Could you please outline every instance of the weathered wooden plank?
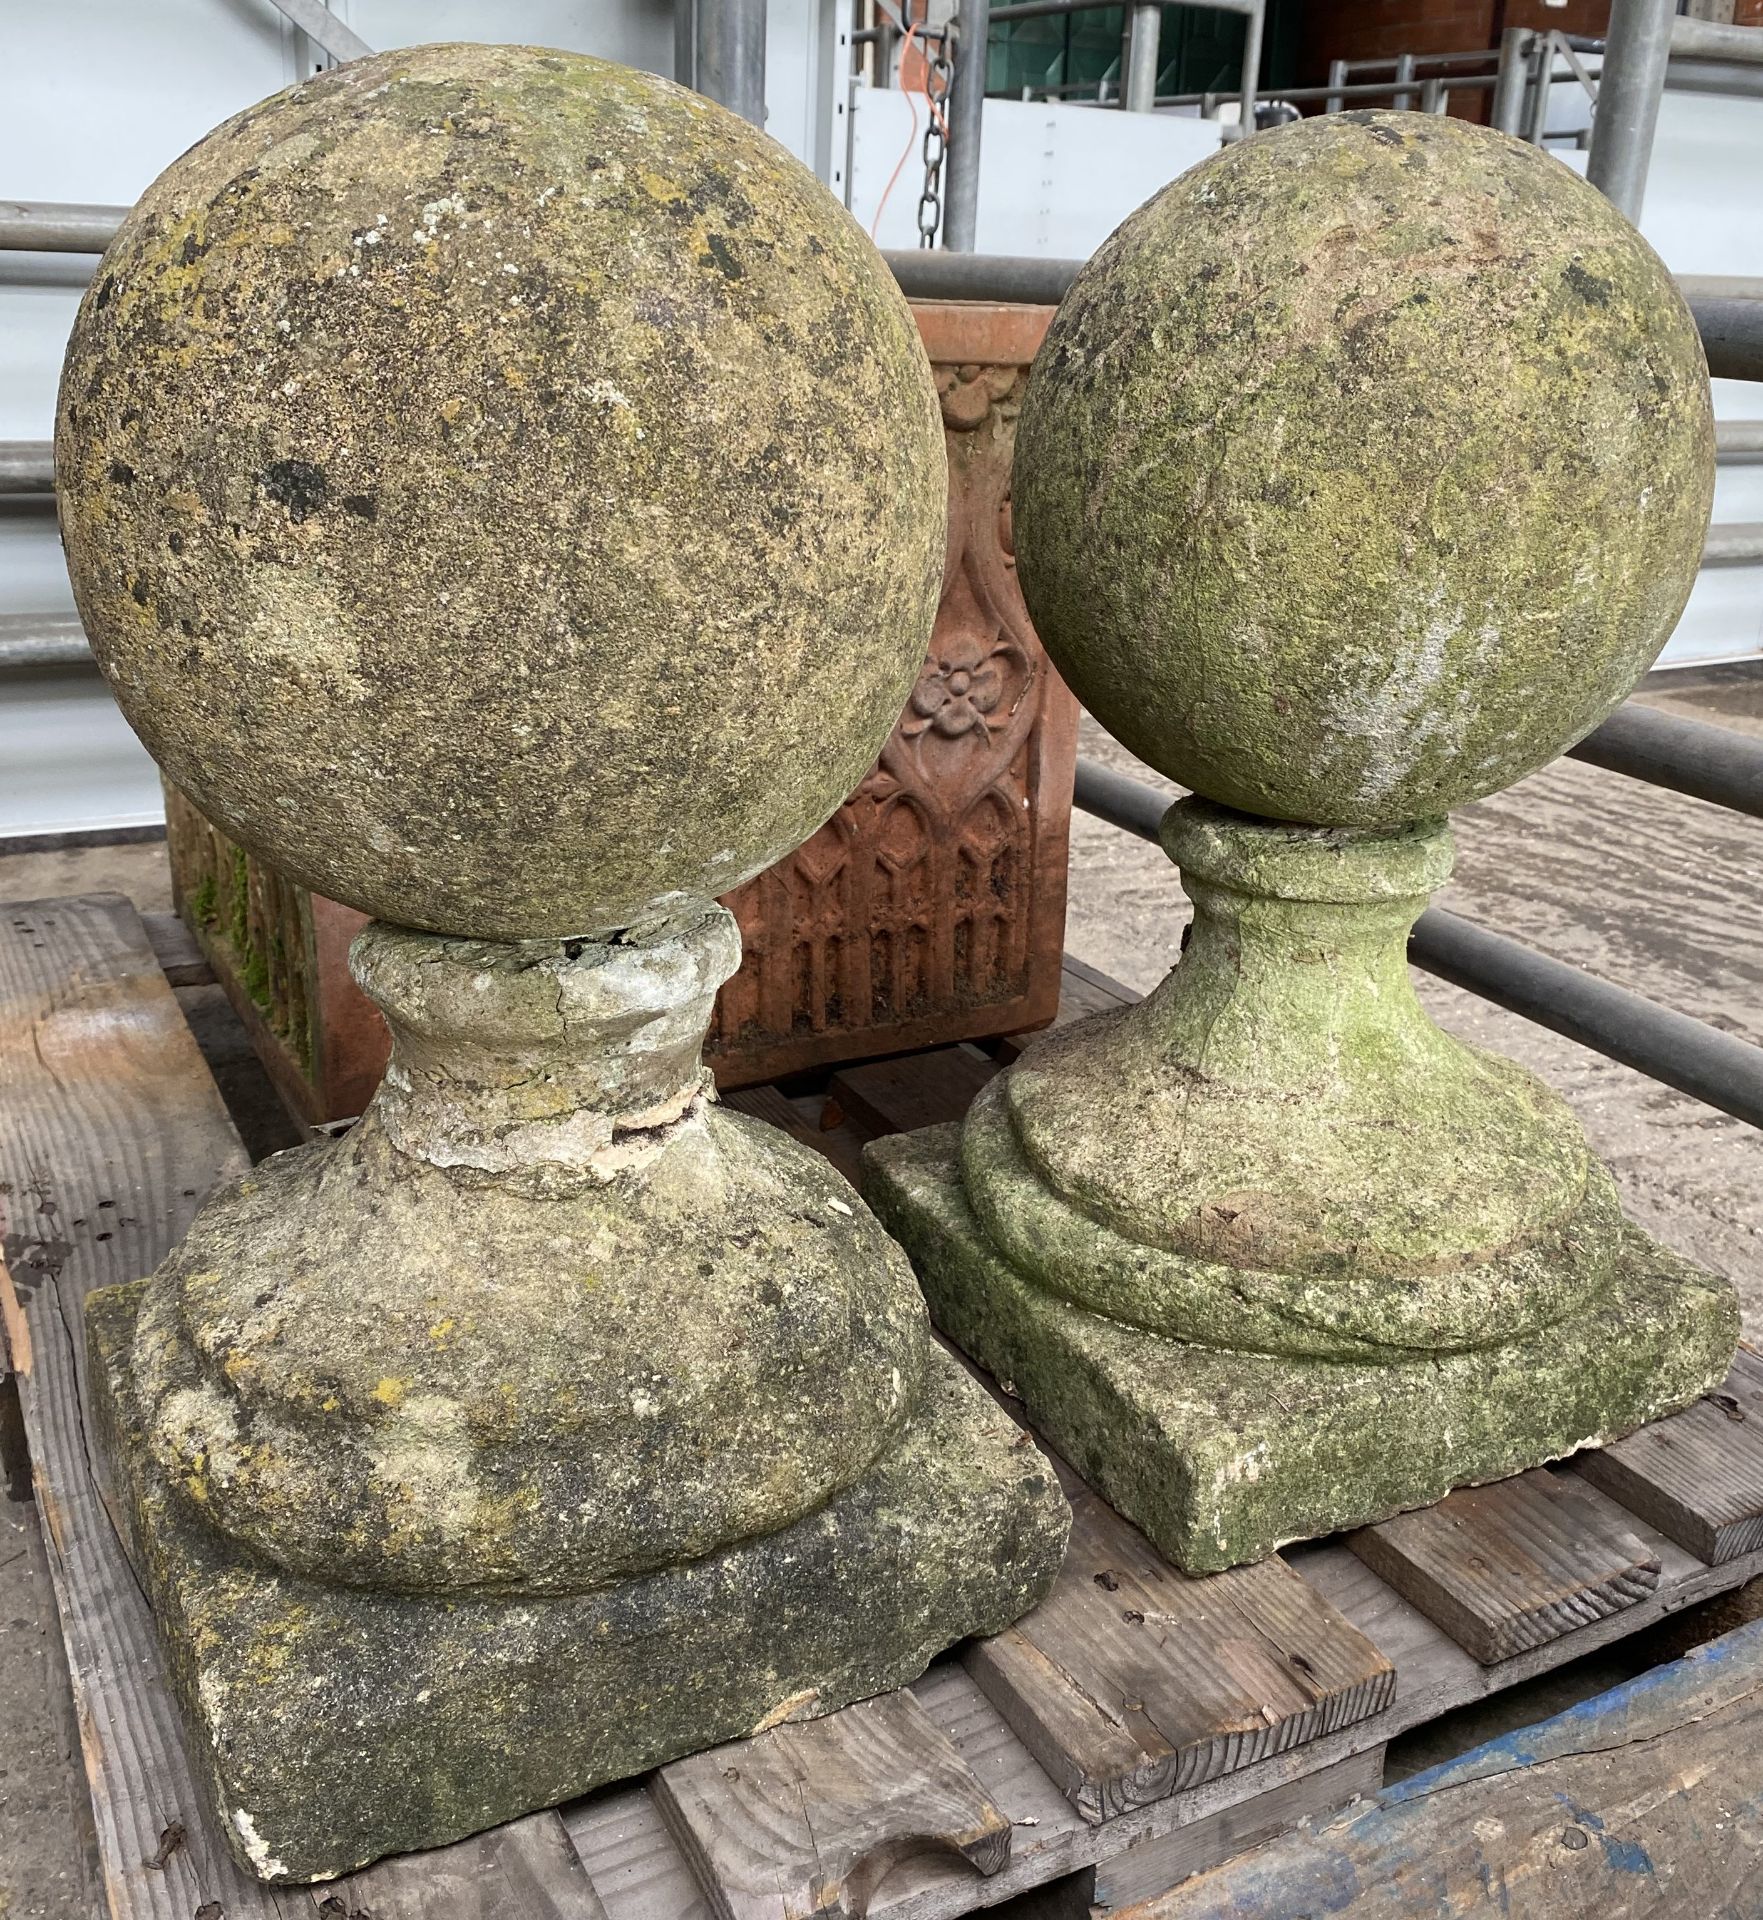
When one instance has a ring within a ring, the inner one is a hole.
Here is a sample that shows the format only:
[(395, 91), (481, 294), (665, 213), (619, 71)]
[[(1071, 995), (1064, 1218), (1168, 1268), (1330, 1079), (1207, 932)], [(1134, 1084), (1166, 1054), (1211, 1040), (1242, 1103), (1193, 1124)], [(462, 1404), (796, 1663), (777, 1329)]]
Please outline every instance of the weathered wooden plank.
[(1542, 1645), (1588, 1622), (1620, 1611), (1658, 1588), (1661, 1562), (1633, 1533), (1629, 1514), (1575, 1478), (1539, 1468), (1490, 1485), (1457, 1489), (1437, 1503), (1351, 1533), (1347, 1545), (1387, 1583), (1419, 1606), (1479, 1661), (1489, 1664)]
[[(1394, 1660), (1398, 1670), (1397, 1698), (1382, 1712), (1256, 1764), (1095, 1825), (1082, 1820), (958, 1662), (940, 1661), (911, 1690), (1016, 1828), (1011, 1861), (994, 1879), (976, 1883), (966, 1867), (926, 1858), (907, 1862), (885, 1881), (871, 1909), (871, 1920), (952, 1920), (1109, 1859), (1227, 1809), (1250, 1804), (1322, 1769), (1381, 1745), (1415, 1725), (1599, 1648), (1670, 1611), (1763, 1573), (1763, 1551), (1712, 1569), (1642, 1525), (1636, 1532), (1662, 1559), (1661, 1588), (1622, 1614), (1601, 1619), (1497, 1666), (1484, 1667), (1336, 1541), (1285, 1550), (1295, 1569)], [(628, 1788), (565, 1807), (563, 1816), (611, 1920), (707, 1920), (690, 1871), (645, 1792)]]
[(1741, 1347), (1724, 1388), (1606, 1448), (1576, 1456), (1572, 1467), (1580, 1476), (1711, 1565), (1763, 1547), (1763, 1358)]
[(107, 1518), (91, 1474), (79, 1400), (81, 1303), (93, 1287), (149, 1272), (180, 1235), (201, 1198), (218, 1177), (242, 1167), (245, 1159), (218, 1095), (132, 906), (114, 894), (0, 907), (0, 1174), (6, 1233), (0, 1289), (74, 1691), (108, 1903), (117, 1920), (184, 1920), (210, 1906), (237, 1920), (310, 1913), (303, 1894), (266, 1889), (236, 1868), (206, 1820), (173, 1705), (160, 1680), (152, 1620)]
[(1106, 1909), (1121, 1908), (1161, 1894), (1308, 1819), (1325, 1819), (1353, 1801), (1370, 1799), (1382, 1786), (1384, 1749), (1376, 1746), (1291, 1781), (1252, 1800), (1224, 1807), (1190, 1824), (1105, 1857), (1097, 1866), (1094, 1887), (1095, 1904)]
[(559, 1810), (566, 1829), (608, 1920), (710, 1920), (711, 1911), (688, 1861), (669, 1832), (655, 1800), (645, 1788), (625, 1786), (586, 1797)]
[(1068, 997), (1071, 1005), (1071, 1017), (1083, 1017), (1087, 1012), (1105, 1010), (1108, 1006), (1133, 1004), (1143, 997), (1139, 992), (1068, 952), (1063, 959), (1060, 1022), (1066, 1022)]
[(558, 1815), (547, 1810), (439, 1849), (388, 1859), (346, 1879), (310, 1889), (310, 1898), (321, 1920), (606, 1920), (606, 1915)]
[(141, 919), (148, 941), (169, 984), (174, 987), (212, 983), (217, 976), (197, 941), (178, 914), (167, 911), (142, 913)]
[(1050, 1596), (1012, 1629), (971, 1645), (962, 1657), (982, 1689), (1086, 1820), (1099, 1821), (1254, 1763), (1384, 1709), (1396, 1693), (1396, 1671), (1374, 1646), (1279, 1558), (1195, 1579), (1169, 1566), (1140, 1534), (1081, 1483), (1067, 1480), (1075, 1521), (1066, 1561)]
[(1763, 1912), (1763, 1622), (1757, 1622), (1541, 1724), (1486, 1745), (1382, 1794), (1366, 1808), (1285, 1835), (1115, 1919), (1258, 1920), (1322, 1911), (1359, 1920), (1430, 1920), (1441, 1914), (1504, 1914), (1523, 1920), (1673, 1920)]
[(650, 1791), (719, 1920), (811, 1920), (817, 1915), (863, 1916), (881, 1880), (902, 1861), (924, 1853), (958, 1857), (983, 1877), (995, 1875), (1009, 1858), (1012, 1827), (910, 1692), (901, 1690), (800, 1725), (788, 1725), (669, 1764), (655, 1776)]
[(927, 1053), (871, 1062), (837, 1072), (828, 1090), (850, 1124), (867, 1137), (911, 1130), (963, 1117), (976, 1094), (999, 1070), (999, 1063), (967, 1045), (939, 1048)]

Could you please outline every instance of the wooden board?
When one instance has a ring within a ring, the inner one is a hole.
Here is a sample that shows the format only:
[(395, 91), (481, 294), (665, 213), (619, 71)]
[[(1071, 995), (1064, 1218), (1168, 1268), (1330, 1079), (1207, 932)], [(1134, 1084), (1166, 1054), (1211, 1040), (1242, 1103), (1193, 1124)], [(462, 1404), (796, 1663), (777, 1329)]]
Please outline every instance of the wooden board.
[(388, 1859), (338, 1882), (321, 1884), (306, 1891), (321, 1920), (605, 1920), (605, 1912), (556, 1813), (547, 1812), (528, 1816), (440, 1849)]
[(1085, 1819), (1099, 1821), (1216, 1778), (1381, 1711), (1395, 1695), (1396, 1671), (1380, 1652), (1278, 1557), (1201, 1579), (1186, 1576), (1161, 1559), (1145, 1539), (1087, 1487), (1067, 1477), (1075, 1524), (1067, 1559), (1049, 1599), (1009, 1630), (971, 1645), (962, 1657), (983, 1690)]
[(1479, 1661), (1489, 1664), (1541, 1645), (1588, 1622), (1620, 1611), (1658, 1588), (1661, 1562), (1634, 1534), (1629, 1514), (1577, 1479), (1538, 1468), (1491, 1485), (1457, 1489), (1435, 1504), (1353, 1532), (1347, 1543), (1379, 1576), (1428, 1614)]
[(0, 1288), (79, 1721), (107, 1897), (112, 1913), (130, 1920), (183, 1920), (217, 1900), (230, 1920), (262, 1920), (305, 1912), (304, 1895), (266, 1890), (234, 1867), (205, 1820), (174, 1708), (160, 1681), (152, 1620), (109, 1524), (90, 1470), (80, 1408), (82, 1300), (93, 1287), (149, 1272), (182, 1232), (207, 1188), (245, 1163), (228, 1117), (131, 905), (118, 895), (104, 895), (0, 908), (0, 1177), (7, 1226)]
[(172, 911), (142, 913), (141, 919), (148, 941), (169, 984), (174, 987), (214, 983), (216, 976), (204, 952), (179, 915)]
[(999, 1063), (970, 1045), (941, 1047), (922, 1054), (877, 1061), (841, 1070), (830, 1080), (829, 1095), (850, 1125), (869, 1136), (912, 1130), (963, 1116), (980, 1089), (999, 1071)]
[(1374, 1747), (1292, 1780), (1252, 1800), (1221, 1808), (1196, 1822), (1105, 1857), (1095, 1868), (1094, 1903), (1105, 1909), (1120, 1908), (1161, 1894), (1187, 1879), (1285, 1832), (1305, 1819), (1330, 1816), (1351, 1803), (1371, 1799), (1383, 1785), (1384, 1748)]
[(1701, 1920), (1763, 1913), (1763, 1622), (1759, 1621), (1541, 1724), (1493, 1742), (1390, 1790), (1364, 1808), (1298, 1829), (1126, 1913), (1115, 1920), (1281, 1920), (1312, 1913), (1366, 1920), (1435, 1920), (1435, 1916), (1497, 1914), (1520, 1920)]
[(820, 1914), (854, 1920), (866, 1913), (879, 1883), (904, 1860), (930, 1853), (958, 1858), (984, 1878), (997, 1874), (1010, 1857), (1012, 1826), (911, 1693), (900, 1690), (801, 1725), (790, 1725), (671, 1764), (658, 1772), (650, 1789), (663, 1819), (687, 1856), (718, 1920), (812, 1920)]
[(1602, 1450), (1579, 1456), (1573, 1464), (1579, 1476), (1712, 1565), (1763, 1547), (1763, 1359), (1742, 1347), (1721, 1391)]

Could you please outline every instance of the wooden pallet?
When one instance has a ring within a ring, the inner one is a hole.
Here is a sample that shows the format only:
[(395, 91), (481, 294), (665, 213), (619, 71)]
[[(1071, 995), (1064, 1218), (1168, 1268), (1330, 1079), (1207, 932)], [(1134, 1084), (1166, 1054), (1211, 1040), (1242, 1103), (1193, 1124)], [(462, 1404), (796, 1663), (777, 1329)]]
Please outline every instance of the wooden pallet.
[[(207, 1188), (243, 1165), (243, 1152), (138, 916), (118, 895), (0, 908), (0, 1200), (8, 1220), (0, 1294), (72, 1671), (111, 1912), (128, 1920), (243, 1920), (317, 1912), (330, 1920), (473, 1914), (484, 1920), (768, 1920), (837, 1912), (927, 1920), (987, 1909), (1054, 1917), (1150, 1897), (1300, 1819), (1376, 1790), (1385, 1742), (1415, 1724), (1567, 1660), (1763, 1570), (1763, 1364), (1744, 1353), (1723, 1393), (1587, 1461), (1450, 1497), (1435, 1508), (1201, 1581), (1179, 1575), (1092, 1493), (1068, 1478), (1078, 1517), (1071, 1556), (1049, 1601), (1007, 1633), (941, 1660), (908, 1691), (736, 1744), (429, 1854), (400, 1858), (318, 1889), (267, 1889), (238, 1872), (203, 1814), (145, 1609), (94, 1483), (82, 1416), (80, 1308), (89, 1289), (149, 1271), (182, 1232)], [(780, 1124), (850, 1171), (865, 1136), (957, 1115), (998, 1060), (966, 1047), (848, 1069), (811, 1097), (751, 1088), (730, 1103)], [(1123, 990), (1073, 965), (1064, 1015), (1119, 1001)]]

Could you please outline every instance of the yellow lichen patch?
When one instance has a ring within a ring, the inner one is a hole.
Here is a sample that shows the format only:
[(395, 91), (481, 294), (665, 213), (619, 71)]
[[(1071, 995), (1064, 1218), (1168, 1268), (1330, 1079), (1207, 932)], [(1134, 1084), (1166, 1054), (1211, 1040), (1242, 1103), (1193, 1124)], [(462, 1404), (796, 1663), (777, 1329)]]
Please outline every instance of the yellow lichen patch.
[(651, 170), (645, 169), (639, 172), (638, 178), (644, 190), (652, 199), (664, 205), (676, 203), (686, 198), (685, 192), (677, 182)]
[(380, 1379), (373, 1391), (373, 1398), (383, 1404), (394, 1408), (401, 1405), (408, 1393), (408, 1382), (398, 1378), (389, 1376)]
[(428, 1330), (430, 1340), (438, 1346), (447, 1344), (455, 1332), (456, 1322), (452, 1317), (446, 1317), (431, 1325)]

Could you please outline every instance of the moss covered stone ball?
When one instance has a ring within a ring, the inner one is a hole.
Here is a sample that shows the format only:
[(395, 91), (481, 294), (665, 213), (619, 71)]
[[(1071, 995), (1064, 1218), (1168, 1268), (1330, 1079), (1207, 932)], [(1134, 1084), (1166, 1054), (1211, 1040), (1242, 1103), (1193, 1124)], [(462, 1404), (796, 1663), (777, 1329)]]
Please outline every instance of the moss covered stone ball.
[(785, 150), (725, 110), (654, 76), (567, 53), (475, 45), (400, 50), (328, 72), (235, 117), (174, 163), (129, 215), (82, 305), (66, 361), (56, 434), (61, 518), (79, 609), (121, 707), (171, 779), (225, 830), (310, 887), (410, 927), (502, 938), (578, 935), (629, 925), (672, 896), (719, 894), (796, 846), (858, 785), (901, 710), (928, 641), (943, 564), (946, 468), (934, 389), (908, 308), (859, 226)]
[(1178, 179), (1124, 223), (1082, 272), (1048, 332), (1025, 395), (1014, 462), (1015, 529), (1020, 576), (1040, 634), (1081, 701), (1136, 755), (1216, 801), (1253, 814), (1332, 826), (1381, 825), (1432, 815), (1505, 786), (1587, 732), (1621, 700), (1670, 636), (1694, 581), (1713, 492), (1713, 433), (1705, 362), (1693, 319), (1658, 257), (1606, 200), (1552, 156), (1493, 132), (1440, 116), (1352, 112), (1317, 118), (1228, 147)]

